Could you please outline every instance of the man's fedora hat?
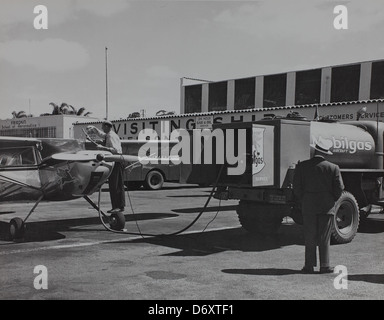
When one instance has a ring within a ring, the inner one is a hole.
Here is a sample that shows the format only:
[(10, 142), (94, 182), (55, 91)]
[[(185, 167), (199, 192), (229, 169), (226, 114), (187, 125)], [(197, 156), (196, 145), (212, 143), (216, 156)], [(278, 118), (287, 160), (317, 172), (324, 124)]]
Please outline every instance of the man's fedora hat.
[(323, 139), (320, 137), (316, 144), (311, 144), (310, 146), (312, 147), (316, 150), (325, 154), (329, 155), (333, 155), (333, 154), (330, 150), (330, 149), (332, 146), (332, 142), (328, 140)]

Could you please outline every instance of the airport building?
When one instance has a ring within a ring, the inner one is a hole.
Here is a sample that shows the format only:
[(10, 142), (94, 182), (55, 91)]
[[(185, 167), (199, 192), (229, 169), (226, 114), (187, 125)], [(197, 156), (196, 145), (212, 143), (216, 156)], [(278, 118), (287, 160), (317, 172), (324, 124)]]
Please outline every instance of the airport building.
[(203, 83), (184, 86), (182, 78), (180, 94), (180, 114), (208, 112), (262, 108), (268, 108), (297, 105), (324, 104), (353, 101), (360, 101), (384, 98), (384, 60), (377, 60), (341, 65), (331, 66), (308, 70), (295, 71), (284, 73), (249, 77), (245, 78)]
[[(113, 120), (114, 130), (122, 139), (137, 139), (140, 131), (147, 128), (155, 130), (159, 134), (167, 128), (171, 131), (179, 128), (190, 129), (210, 129), (214, 123), (226, 123), (256, 121), (272, 116), (285, 116), (289, 113), (295, 112), (308, 119), (314, 119), (315, 113), (319, 112), (319, 116), (327, 116), (330, 120), (343, 121), (356, 120), (356, 113), (363, 108), (367, 110), (362, 119), (384, 121), (384, 60), (359, 62), (284, 73), (258, 76), (214, 82), (204, 82), (199, 84), (185, 85), (181, 78), (180, 95), (180, 114), (176, 115)], [(84, 138), (83, 129), (88, 125), (78, 122), (74, 127), (74, 138)], [(101, 126), (101, 121), (95, 121), (92, 125)]]
[[(171, 131), (178, 128), (193, 129), (211, 128), (214, 123), (226, 122), (253, 121), (259, 120), (270, 114), (281, 116), (293, 111), (298, 112), (309, 119), (313, 119), (314, 109), (320, 106), (320, 115), (329, 115), (332, 119), (341, 121), (354, 120), (358, 110), (365, 106), (367, 110), (366, 119), (373, 119), (384, 120), (384, 60), (369, 61), (275, 74), (265, 75), (188, 85), (184, 85), (182, 78), (180, 89), (180, 114), (176, 115), (149, 117), (131, 118), (112, 121), (114, 125), (114, 131), (123, 139), (137, 139), (140, 131), (146, 128), (150, 128), (160, 133), (162, 124), (169, 122), (169, 127)], [(101, 127), (101, 119), (69, 115), (52, 115), (40, 117), (0, 120), (0, 136), (7, 136), (86, 139), (82, 130), (89, 124)]]
[(71, 115), (65, 115), (52, 115), (36, 117), (13, 118), (13, 119), (0, 120), (0, 136), (28, 137), (41, 138), (74, 138), (73, 125), (74, 123), (79, 122), (83, 123), (87, 121), (96, 121), (99, 119), (95, 118)]

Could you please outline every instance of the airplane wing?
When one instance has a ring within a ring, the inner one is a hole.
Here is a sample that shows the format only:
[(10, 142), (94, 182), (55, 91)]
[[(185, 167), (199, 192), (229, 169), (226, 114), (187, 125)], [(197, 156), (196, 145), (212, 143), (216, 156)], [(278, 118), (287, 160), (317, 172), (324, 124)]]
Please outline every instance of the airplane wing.
[(0, 136), (0, 148), (19, 147), (30, 146), (34, 146), (41, 143), (40, 139), (31, 138), (27, 138), (11, 137)]

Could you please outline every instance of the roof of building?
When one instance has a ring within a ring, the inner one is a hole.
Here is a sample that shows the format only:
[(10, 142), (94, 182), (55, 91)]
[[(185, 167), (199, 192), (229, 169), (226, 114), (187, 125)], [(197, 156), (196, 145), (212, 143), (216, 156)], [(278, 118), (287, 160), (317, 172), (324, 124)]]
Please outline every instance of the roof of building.
[[(113, 123), (124, 121), (152, 120), (178, 118), (200, 116), (210, 116), (220, 114), (251, 113), (257, 111), (263, 111), (265, 112), (277, 110), (288, 110), (293, 109), (312, 108), (317, 106), (320, 107), (341, 106), (346, 105), (364, 104), (373, 103), (380, 103), (384, 102), (384, 99), (373, 99), (369, 100), (347, 101), (341, 102), (323, 103), (315, 104), (295, 105), (278, 107), (260, 108), (247, 109), (235, 110), (229, 110), (217, 111), (194, 113), (186, 113), (177, 115), (155, 116), (151, 117), (135, 118), (130, 118), (115, 120), (110, 121)], [(88, 124), (101, 124), (104, 120), (103, 121), (91, 122), (85, 122)], [(84, 123), (78, 122), (73, 125), (81, 125), (86, 124)]]

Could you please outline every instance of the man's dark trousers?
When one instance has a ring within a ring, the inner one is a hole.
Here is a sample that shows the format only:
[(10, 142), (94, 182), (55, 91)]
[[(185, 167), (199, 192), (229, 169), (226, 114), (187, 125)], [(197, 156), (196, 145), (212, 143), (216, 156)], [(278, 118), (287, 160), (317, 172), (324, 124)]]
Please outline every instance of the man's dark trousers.
[(329, 254), (330, 250), (330, 246), (331, 228), (332, 230), (334, 216), (330, 214), (319, 214), (315, 215), (303, 215), (304, 230), (305, 244), (305, 267), (314, 267), (317, 265), (316, 246), (319, 245), (320, 267), (329, 267), (330, 261)]
[(114, 167), (111, 174), (109, 178), (109, 187), (110, 197), (113, 209), (122, 209), (125, 207), (124, 174), (124, 170), (122, 164), (118, 162), (115, 162)]

